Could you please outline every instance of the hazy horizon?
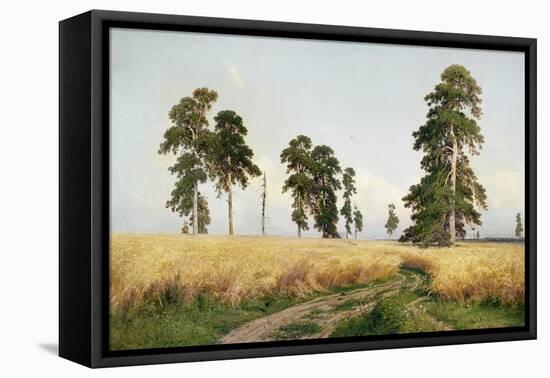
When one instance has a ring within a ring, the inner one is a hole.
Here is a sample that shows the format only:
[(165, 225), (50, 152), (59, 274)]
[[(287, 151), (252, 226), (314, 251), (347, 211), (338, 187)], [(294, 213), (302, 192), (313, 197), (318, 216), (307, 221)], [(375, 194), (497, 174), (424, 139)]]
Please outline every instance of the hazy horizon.
[[(441, 72), (450, 64), (462, 64), (469, 70), (483, 90), (482, 117), (479, 123), (485, 142), (479, 156), (471, 157), (471, 162), (480, 182), (487, 190), (488, 211), (481, 211), (483, 224), (479, 229), (482, 237), (513, 237), (516, 213), (524, 213), (524, 54), (517, 52), (509, 52), (291, 39), (140, 30), (113, 28), (111, 32), (111, 231), (119, 233), (180, 233), (183, 220), (164, 206), (176, 180), (167, 169), (175, 160), (175, 155), (160, 156), (157, 152), (164, 132), (170, 125), (167, 112), (180, 98), (191, 95), (196, 87), (206, 87), (218, 91), (219, 97), (209, 117), (211, 125), (213, 116), (220, 110), (231, 109), (241, 115), (248, 130), (247, 142), (254, 152), (254, 161), (267, 175), (267, 234), (275, 236), (296, 236), (296, 226), (291, 219), (291, 196), (280, 191), (286, 176), (286, 167), (280, 163), (279, 155), (291, 139), (300, 134), (309, 135), (314, 145), (326, 144), (334, 150), (342, 168), (355, 168), (358, 193), (352, 198), (365, 217), (364, 231), (358, 236), (363, 239), (386, 239), (387, 204), (394, 203), (401, 223), (392, 238), (397, 238), (410, 223), (410, 213), (401, 200), (411, 185), (418, 183), (423, 174), (420, 168), (421, 152), (414, 151), (412, 133), (425, 121), (428, 108), (423, 98), (438, 83)], [(261, 234), (260, 178), (252, 179), (247, 190), (235, 188), (233, 209), (236, 235)], [(200, 191), (208, 200), (212, 222), (208, 228), (209, 234), (227, 234), (227, 203), (224, 195), (218, 199), (211, 180), (200, 186)], [(304, 236), (319, 236), (310, 217), (310, 229)], [(339, 192), (338, 209), (344, 204)], [(342, 218), (337, 229), (343, 231)]]

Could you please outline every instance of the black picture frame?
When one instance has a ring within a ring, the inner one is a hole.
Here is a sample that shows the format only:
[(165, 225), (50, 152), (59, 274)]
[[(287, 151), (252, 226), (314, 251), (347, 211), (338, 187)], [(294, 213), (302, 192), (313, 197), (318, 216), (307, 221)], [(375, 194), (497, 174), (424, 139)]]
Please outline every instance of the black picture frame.
[[(153, 14), (93, 10), (62, 21), (59, 25), (59, 216), (59, 356), (90, 367), (99, 367), (306, 354), (378, 349), (536, 339), (536, 149), (536, 39), (321, 25)], [(218, 345), (112, 352), (108, 350), (109, 204), (109, 46), (108, 31), (110, 27), (202, 32), (225, 34), (380, 43), (512, 51), (525, 52), (525, 229), (525, 284), (525, 327), (350, 338), (288, 341), (231, 345)]]

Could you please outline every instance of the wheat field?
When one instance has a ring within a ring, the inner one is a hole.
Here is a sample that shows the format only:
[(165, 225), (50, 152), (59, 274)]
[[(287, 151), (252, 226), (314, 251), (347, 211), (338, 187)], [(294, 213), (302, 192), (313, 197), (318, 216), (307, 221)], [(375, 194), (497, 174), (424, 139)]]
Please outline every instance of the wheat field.
[(191, 301), (201, 295), (207, 295), (226, 304), (237, 304), (243, 301), (274, 295), (298, 297), (335, 288), (390, 278), (396, 275), (401, 267), (421, 269), (431, 276), (430, 291), (442, 298), (461, 302), (497, 298), (504, 303), (515, 304), (524, 302), (524, 245), (519, 243), (499, 243), (479, 242), (458, 243), (455, 247), (421, 249), (391, 241), (354, 241), (305, 238), (200, 236), (178, 235), (146, 235), (116, 234), (111, 236), (110, 271), (110, 303), (112, 309), (127, 309), (148, 300), (161, 300), (167, 292), (185, 301)]

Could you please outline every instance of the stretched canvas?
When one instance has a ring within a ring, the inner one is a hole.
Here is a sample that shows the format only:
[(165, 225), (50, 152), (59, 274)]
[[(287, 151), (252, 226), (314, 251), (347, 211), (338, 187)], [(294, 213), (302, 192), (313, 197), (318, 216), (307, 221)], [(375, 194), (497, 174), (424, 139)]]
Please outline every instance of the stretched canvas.
[(122, 350), (435, 332), (524, 326), (525, 263), (524, 233), (525, 193), (525, 60), (522, 52), (210, 34), (206, 33), (111, 28), (110, 33), (110, 305), (109, 349)]

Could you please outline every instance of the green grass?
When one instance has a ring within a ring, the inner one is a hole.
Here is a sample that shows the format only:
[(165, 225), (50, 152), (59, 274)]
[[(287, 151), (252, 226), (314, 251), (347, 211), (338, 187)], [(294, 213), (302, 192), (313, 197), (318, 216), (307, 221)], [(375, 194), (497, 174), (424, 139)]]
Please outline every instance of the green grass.
[(370, 312), (343, 322), (340, 326), (335, 329), (331, 335), (333, 337), (342, 337), (353, 336), (370, 335), (391, 334), (399, 332), (401, 325), (405, 318), (405, 314), (403, 313), (397, 296), (393, 296), (386, 299), (381, 299)]
[(161, 307), (160, 302), (154, 303), (150, 302), (131, 310), (112, 313), (110, 317), (110, 350), (119, 350), (216, 344), (223, 335), (243, 324), (254, 319), (275, 313), (300, 302), (302, 300), (286, 298), (270, 298), (246, 303), (236, 306), (232, 306), (220, 304), (208, 297), (200, 297), (195, 301), (189, 304), (181, 303), (165, 303)]
[(321, 331), (321, 327), (317, 324), (313, 322), (309, 321), (302, 321), (304, 320), (290, 323), (280, 328), (272, 333), (271, 337), (275, 340), (284, 340), (299, 339), (305, 336), (312, 335), (316, 333)]
[[(232, 306), (222, 304), (206, 296), (201, 296), (191, 303), (184, 303), (179, 300), (176, 290), (167, 289), (165, 293), (155, 301), (151, 300), (135, 308), (112, 312), (110, 316), (110, 350), (125, 350), (198, 345), (209, 345), (218, 343), (221, 337), (236, 328), (249, 321), (281, 311), (291, 306), (304, 302), (320, 295), (343, 292), (371, 286), (396, 279), (392, 278), (387, 280), (380, 280), (366, 284), (359, 284), (342, 288), (334, 288), (329, 291), (315, 293), (301, 298), (277, 297), (264, 298)], [(314, 319), (321, 314), (312, 312), (310, 319)]]
[[(249, 321), (275, 313), (318, 296), (328, 292), (315, 293), (303, 298), (275, 297), (259, 299), (234, 306), (222, 304), (209, 297), (201, 296), (191, 303), (180, 302), (178, 294), (168, 290), (160, 297), (149, 301), (135, 308), (113, 312), (110, 317), (110, 350), (119, 350), (217, 344), (223, 335)], [(428, 283), (429, 277), (423, 274), (419, 287), (414, 291), (406, 287), (414, 282), (412, 273), (408, 268), (400, 271), (406, 278), (405, 287), (396, 295), (385, 298), (380, 297), (373, 310), (342, 322), (330, 336), (338, 337), (434, 331), (434, 319), (444, 323), (451, 329), (469, 329), (520, 326), (524, 324), (524, 305), (509, 306), (503, 305), (497, 300), (464, 304), (432, 298), (421, 303), (416, 312), (407, 309), (407, 304), (416, 299), (427, 295), (424, 289)], [(317, 333), (321, 329), (314, 321), (323, 315), (323, 311), (318, 309), (307, 314), (299, 321), (287, 325), (277, 330), (272, 336), (278, 340), (299, 338)], [(343, 293), (353, 290), (399, 280), (399, 276), (390, 279), (342, 288), (331, 289), (328, 293)], [(343, 295), (343, 302), (333, 306), (332, 311), (338, 312), (350, 310), (363, 303), (361, 299), (346, 299)]]
[(502, 305), (497, 301), (489, 301), (465, 304), (449, 301), (444, 301), (433, 298), (421, 303), (420, 311), (413, 312), (407, 308), (407, 304), (420, 297), (421, 290), (413, 291), (402, 290), (399, 294), (386, 298), (380, 299), (371, 312), (352, 318), (341, 323), (330, 336), (333, 337), (361, 336), (372, 335), (382, 335), (402, 333), (410, 333), (435, 331), (434, 319), (445, 324), (452, 329), (467, 329), (521, 326), (524, 324), (524, 310), (523, 305), (511, 306)]
[(430, 301), (424, 305), (426, 312), (450, 325), (453, 329), (469, 329), (492, 328), (523, 326), (525, 313), (524, 310), (524, 305), (509, 306), (500, 304), (498, 301), (488, 301), (465, 304), (460, 304), (456, 302)]

